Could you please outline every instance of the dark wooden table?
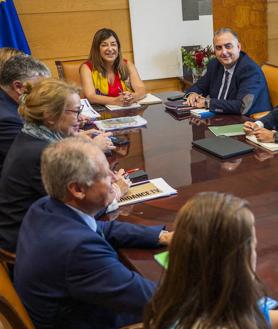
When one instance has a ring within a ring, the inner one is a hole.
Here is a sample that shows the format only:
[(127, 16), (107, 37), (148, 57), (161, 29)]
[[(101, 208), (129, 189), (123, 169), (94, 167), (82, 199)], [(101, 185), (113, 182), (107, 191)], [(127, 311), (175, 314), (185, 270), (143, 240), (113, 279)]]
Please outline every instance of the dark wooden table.
[[(116, 214), (110, 215), (124, 221), (150, 225), (165, 224), (169, 229), (173, 229), (173, 224), (177, 211), (189, 198), (201, 191), (209, 191), (230, 192), (249, 201), (256, 218), (256, 226), (258, 241), (258, 259), (257, 272), (265, 284), (270, 295), (278, 299), (278, 166), (278, 156), (256, 147), (255, 152), (224, 161), (192, 147), (191, 141), (213, 135), (208, 129), (208, 125), (222, 125), (243, 122), (243, 117), (232, 115), (219, 115), (212, 119), (204, 121), (189, 118), (178, 120), (166, 113), (163, 104), (157, 104), (132, 113), (117, 113), (117, 115), (126, 115), (141, 114), (148, 122), (147, 128), (143, 128), (126, 134), (130, 141), (130, 145), (119, 149), (118, 154), (110, 159), (114, 166), (127, 169), (140, 167), (146, 171), (150, 178), (163, 177), (170, 185), (178, 190), (178, 195), (130, 206), (122, 207)], [(163, 269), (154, 260), (152, 255), (163, 250), (150, 250), (124, 249), (119, 251), (127, 264), (147, 278), (159, 280)], [(112, 115), (106, 112), (106, 116)], [(244, 140), (242, 136), (237, 138)]]

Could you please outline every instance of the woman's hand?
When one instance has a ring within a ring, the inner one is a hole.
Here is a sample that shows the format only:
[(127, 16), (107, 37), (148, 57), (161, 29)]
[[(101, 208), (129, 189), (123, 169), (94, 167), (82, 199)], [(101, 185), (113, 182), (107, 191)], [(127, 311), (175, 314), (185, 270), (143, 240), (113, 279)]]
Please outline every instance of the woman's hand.
[(112, 135), (111, 131), (106, 133), (101, 133), (96, 136), (93, 138), (93, 142), (99, 146), (104, 152), (110, 150), (112, 150), (116, 148), (110, 138), (108, 137)]

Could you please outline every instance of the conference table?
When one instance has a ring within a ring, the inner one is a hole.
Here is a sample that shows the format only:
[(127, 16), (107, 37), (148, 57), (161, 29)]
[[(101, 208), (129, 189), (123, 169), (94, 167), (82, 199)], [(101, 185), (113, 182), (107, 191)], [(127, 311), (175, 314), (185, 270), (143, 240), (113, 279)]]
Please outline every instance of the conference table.
[[(170, 185), (178, 191), (177, 195), (121, 207), (115, 212), (107, 216), (109, 220), (117, 219), (123, 221), (140, 224), (152, 225), (163, 224), (170, 230), (174, 229), (175, 215), (187, 200), (199, 192), (206, 191), (228, 192), (248, 200), (256, 219), (256, 228), (258, 241), (257, 250), (258, 256), (257, 273), (264, 283), (269, 295), (278, 299), (278, 168), (278, 155), (265, 150), (258, 146), (254, 146), (254, 152), (225, 160), (216, 157), (192, 146), (192, 141), (214, 135), (209, 131), (208, 126), (232, 124), (244, 122), (248, 118), (237, 115), (216, 115), (213, 119), (201, 120), (191, 117), (176, 117), (168, 113), (162, 103), (146, 106), (137, 110), (131, 110), (112, 112), (108, 111), (102, 112), (102, 117), (134, 115), (139, 114), (147, 120), (147, 127), (129, 131), (120, 132), (121, 137), (128, 139), (129, 144), (118, 148), (114, 154), (108, 158), (112, 167), (117, 169), (122, 168), (128, 169), (137, 168), (143, 169), (147, 172), (150, 179), (161, 177)], [(166, 249), (164, 247), (159, 249), (120, 249), (119, 253), (124, 263), (145, 277), (156, 281), (160, 280), (163, 270), (161, 266), (154, 260), (153, 255)], [(165, 100), (169, 92), (157, 95)], [(245, 141), (245, 136), (237, 136), (235, 138)]]

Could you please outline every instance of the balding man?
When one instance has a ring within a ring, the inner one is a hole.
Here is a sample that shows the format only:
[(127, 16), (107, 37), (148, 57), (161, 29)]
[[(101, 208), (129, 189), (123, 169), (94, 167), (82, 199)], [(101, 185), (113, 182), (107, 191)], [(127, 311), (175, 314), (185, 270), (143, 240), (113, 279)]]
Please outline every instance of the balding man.
[(43, 198), (32, 205), (24, 219), (19, 236), (15, 269), (15, 286), (37, 329), (51, 328), (84, 329), (112, 329), (141, 320), (144, 305), (150, 298), (155, 288), (155, 284), (125, 267), (120, 261), (114, 248), (123, 247), (136, 247), (153, 248), (170, 241), (172, 234), (163, 230), (162, 226), (150, 227), (134, 225), (117, 221), (107, 222), (99, 222), (94, 219), (95, 213), (112, 202), (115, 196), (113, 185), (115, 178), (102, 151), (89, 140), (75, 137), (51, 144), (43, 153), (41, 167), (44, 186), (50, 197)]
[(249, 115), (258, 112), (271, 110), (272, 107), (266, 82), (263, 72), (257, 64), (245, 53), (241, 49), (241, 45), (235, 32), (227, 28), (223, 28), (215, 32), (213, 42), (216, 58), (210, 61), (208, 65), (206, 74), (202, 77), (190, 88), (186, 92), (188, 93), (187, 102), (190, 105), (208, 109), (212, 112), (221, 113)]
[(22, 121), (18, 113), (18, 105), (20, 96), (23, 94), (27, 83), (33, 83), (39, 78), (45, 76), (50, 76), (50, 71), (43, 63), (30, 56), (21, 55), (12, 56), (3, 66), (0, 76), (0, 173), (1, 173), (4, 160), (11, 145), (16, 136), (23, 126)]

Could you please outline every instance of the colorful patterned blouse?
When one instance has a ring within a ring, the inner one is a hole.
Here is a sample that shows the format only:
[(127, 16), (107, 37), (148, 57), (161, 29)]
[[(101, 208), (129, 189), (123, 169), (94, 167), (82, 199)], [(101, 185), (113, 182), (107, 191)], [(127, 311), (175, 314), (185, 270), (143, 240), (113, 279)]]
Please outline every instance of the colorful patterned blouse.
[(115, 97), (119, 96), (120, 93), (124, 91), (128, 91), (132, 92), (132, 89), (130, 85), (129, 79), (124, 81), (122, 80), (121, 79), (119, 72), (116, 72), (115, 77), (114, 83), (112, 84), (109, 83), (107, 77), (104, 77), (99, 71), (95, 70), (94, 71), (93, 65), (91, 61), (84, 62), (89, 68), (91, 71), (93, 83), (96, 91), (96, 94), (101, 95), (109, 96), (111, 97)]

